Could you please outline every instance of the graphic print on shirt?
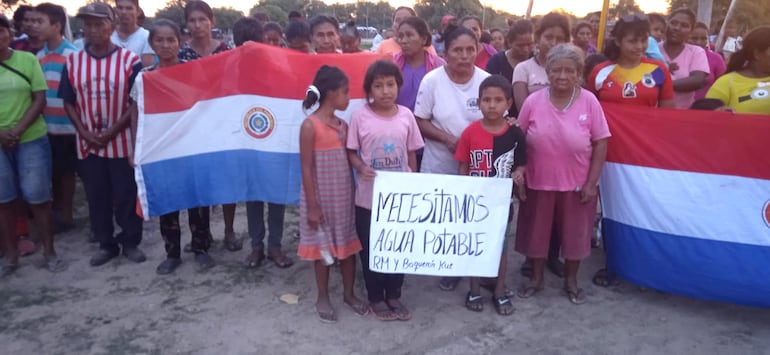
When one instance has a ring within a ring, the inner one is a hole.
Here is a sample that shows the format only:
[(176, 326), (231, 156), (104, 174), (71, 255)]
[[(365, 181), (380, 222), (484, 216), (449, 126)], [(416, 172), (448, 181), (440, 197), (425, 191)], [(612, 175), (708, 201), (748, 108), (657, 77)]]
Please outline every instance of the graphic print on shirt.
[(770, 95), (770, 90), (767, 89), (770, 87), (770, 82), (757, 82), (757, 88), (753, 89), (749, 95), (739, 97), (738, 100), (741, 103), (750, 100), (766, 100)]
[(374, 148), (371, 154), (370, 166), (375, 170), (396, 171), (406, 171), (407, 162), (403, 160), (407, 155), (404, 145), (401, 143), (395, 143), (399, 141), (396, 137), (383, 136), (377, 138), (375, 142), (372, 146)]
[(620, 97), (627, 98), (633, 98), (651, 96), (657, 98), (660, 87), (664, 84), (665, 78), (665, 72), (654, 63), (643, 62), (635, 68), (631, 69), (623, 69), (614, 64), (609, 65), (599, 70), (593, 83), (595, 92), (599, 92), (603, 89), (613, 91), (613, 83), (620, 86), (621, 93)]
[[(516, 129), (509, 128), (502, 134), (493, 136), (485, 132), (488, 138), (492, 138), (491, 145), (491, 150), (489, 143), (476, 145), (472, 144), (469, 153), (469, 175), (473, 176), (510, 178), (515, 166), (519, 166), (524, 164), (523, 154), (519, 148), (519, 141), (524, 136), (517, 136)], [(478, 126), (479, 130), (484, 129)]]

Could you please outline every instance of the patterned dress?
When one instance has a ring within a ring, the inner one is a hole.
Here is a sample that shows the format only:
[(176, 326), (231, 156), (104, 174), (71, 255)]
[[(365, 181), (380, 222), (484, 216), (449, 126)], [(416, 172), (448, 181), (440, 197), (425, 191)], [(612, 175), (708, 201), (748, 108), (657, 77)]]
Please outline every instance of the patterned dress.
[(321, 251), (326, 250), (334, 257), (338, 259), (344, 259), (359, 252), (362, 247), (355, 231), (354, 185), (352, 171), (349, 164), (345, 147), (346, 135), (346, 126), (332, 127), (324, 123), (314, 116), (308, 118), (313, 123), (314, 131), (313, 163), (315, 171), (314, 181), (317, 187), (318, 199), (325, 223), (316, 230), (311, 229), (307, 220), (307, 204), (304, 185), (302, 189), (300, 203), (300, 241), (297, 255), (303, 260), (322, 260)]

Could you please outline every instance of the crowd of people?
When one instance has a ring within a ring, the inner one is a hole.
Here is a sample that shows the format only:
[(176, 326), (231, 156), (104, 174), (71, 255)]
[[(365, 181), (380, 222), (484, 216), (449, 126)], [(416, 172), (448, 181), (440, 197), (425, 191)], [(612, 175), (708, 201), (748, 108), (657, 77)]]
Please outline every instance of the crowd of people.
[[(443, 16), (439, 36), (409, 7), (399, 7), (392, 16), (392, 37), (378, 42), (373, 52), (385, 58), (370, 65), (363, 83), (351, 83), (339, 67), (321, 66), (306, 93), (303, 108), (313, 111), (302, 124), (299, 138), (302, 175), (299, 259), (313, 261), (318, 291), (317, 310), (320, 321), (332, 323), (338, 319), (327, 292), (330, 266), (337, 260), (343, 275), (344, 301), (358, 315), (372, 314), (384, 321), (411, 319), (411, 311), (401, 302), (404, 274), (381, 274), (368, 269), (368, 252), (373, 182), (378, 170), (463, 175), (511, 179), (520, 208), (517, 222), (508, 226), (517, 233), (513, 249), (527, 258), (520, 271), (529, 280), (513, 291), (506, 285), (507, 251), (502, 253), (497, 279), (471, 278), (464, 305), (471, 311), (484, 310), (481, 288), (489, 289), (497, 314), (513, 313), (512, 297), (531, 298), (543, 289), (546, 268), (564, 279), (563, 294), (575, 305), (587, 301), (576, 276), (581, 262), (590, 255), (597, 208), (598, 182), (611, 136), (601, 103), (616, 103), (654, 108), (727, 110), (739, 113), (770, 115), (770, 25), (755, 28), (734, 44), (728, 58), (712, 50), (708, 27), (689, 9), (676, 9), (666, 16), (637, 14), (617, 18), (601, 51), (598, 43), (599, 19), (595, 13), (573, 25), (568, 17), (554, 11), (535, 21), (518, 19), (505, 29), (486, 29), (480, 18)], [(18, 11), (12, 22), (0, 16), (0, 230), (2, 235), (3, 275), (15, 271), (27, 240), (18, 238), (17, 222), (30, 216), (40, 233), (45, 264), (52, 273), (65, 270), (68, 264), (55, 253), (54, 234), (74, 228), (73, 198), (77, 176), (81, 178), (88, 202), (91, 237), (100, 247), (89, 263), (96, 268), (119, 256), (138, 263), (147, 260), (140, 248), (143, 221), (136, 213), (136, 193), (132, 157), (138, 110), (134, 79), (142, 73), (180, 64), (230, 50), (232, 46), (211, 36), (216, 23), (211, 7), (201, 0), (187, 1), (184, 13), (187, 40), (176, 23), (159, 18), (148, 31), (137, 24), (141, 13), (138, 0), (117, 0), (114, 7), (97, 1), (82, 8), (76, 16), (83, 21), (84, 49), (78, 49), (68, 38), (70, 32), (65, 8), (48, 2)], [(235, 47), (252, 40), (310, 54), (361, 53), (361, 38), (354, 24), (340, 25), (334, 17), (319, 15), (306, 20), (295, 12), (285, 27), (260, 14), (238, 20), (232, 30)], [(172, 273), (182, 263), (182, 250), (193, 254), (198, 270), (213, 268), (210, 206), (198, 206), (187, 211), (191, 242), (182, 246), (179, 211), (160, 216), (160, 228), (167, 254), (155, 269), (159, 275)], [(282, 249), (284, 205), (249, 200), (246, 204), (251, 250), (243, 265), (255, 269), (267, 260), (284, 269), (295, 262)], [(234, 231), (235, 204), (223, 205), (225, 227), (222, 239), (227, 250), (236, 252), (244, 247)], [(348, 123), (334, 114), (348, 107), (350, 85), (363, 85), (368, 103), (354, 112)], [(362, 302), (353, 292), (358, 253), (368, 298)], [(608, 287), (618, 280), (604, 268), (594, 275), (593, 283)], [(457, 287), (460, 278), (442, 278), (438, 287), (449, 292)]]

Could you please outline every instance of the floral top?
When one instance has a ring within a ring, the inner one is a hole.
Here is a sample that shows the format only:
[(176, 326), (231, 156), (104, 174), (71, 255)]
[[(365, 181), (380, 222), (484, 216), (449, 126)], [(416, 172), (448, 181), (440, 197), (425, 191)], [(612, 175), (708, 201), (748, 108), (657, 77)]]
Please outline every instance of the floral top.
[[(199, 59), (203, 57), (198, 53), (190, 46), (189, 42), (185, 42), (180, 49), (178, 55), (180, 62), (184, 62)], [(217, 54), (231, 49), (233, 49), (224, 42), (220, 42), (219, 46), (210, 54)]]

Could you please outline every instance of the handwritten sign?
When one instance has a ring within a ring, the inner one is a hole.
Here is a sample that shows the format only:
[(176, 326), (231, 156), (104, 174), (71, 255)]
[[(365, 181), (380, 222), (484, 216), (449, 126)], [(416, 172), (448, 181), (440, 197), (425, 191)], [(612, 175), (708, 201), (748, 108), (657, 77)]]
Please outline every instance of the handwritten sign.
[(486, 178), (446, 175), (386, 172), (378, 170), (374, 185), (370, 237), (370, 270), (383, 273), (399, 273), (444, 276), (466, 276), (493, 277), (497, 275), (508, 219), (512, 186), (511, 179)]

